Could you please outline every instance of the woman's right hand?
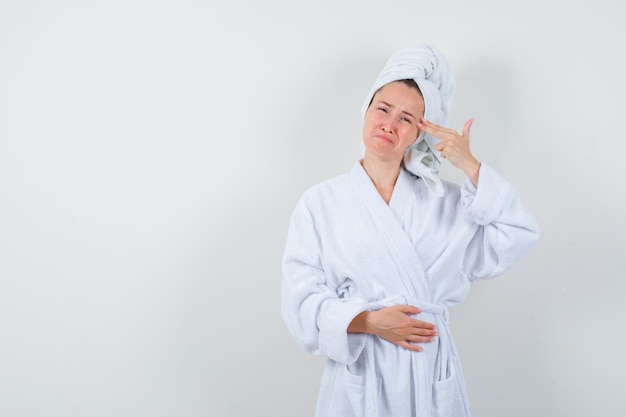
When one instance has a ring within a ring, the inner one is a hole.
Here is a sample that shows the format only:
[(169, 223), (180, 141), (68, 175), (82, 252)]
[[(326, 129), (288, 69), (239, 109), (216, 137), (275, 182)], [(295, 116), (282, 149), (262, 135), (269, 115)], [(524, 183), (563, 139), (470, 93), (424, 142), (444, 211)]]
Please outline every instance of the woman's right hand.
[(420, 352), (424, 349), (415, 343), (425, 343), (432, 342), (437, 334), (436, 326), (434, 324), (414, 319), (410, 315), (418, 314), (422, 311), (415, 306), (401, 305), (397, 305), (374, 311), (365, 311), (356, 316), (350, 324), (348, 328), (348, 332), (356, 332), (374, 334), (388, 341), (408, 350)]

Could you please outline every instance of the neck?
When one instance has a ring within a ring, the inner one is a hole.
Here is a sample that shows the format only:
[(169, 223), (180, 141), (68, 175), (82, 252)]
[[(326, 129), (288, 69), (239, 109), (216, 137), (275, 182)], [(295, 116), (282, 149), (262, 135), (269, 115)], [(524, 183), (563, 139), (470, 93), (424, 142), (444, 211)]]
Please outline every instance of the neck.
[(375, 186), (381, 196), (387, 204), (389, 203), (398, 177), (400, 172), (400, 163), (396, 161), (385, 161), (371, 158), (366, 154), (361, 164)]

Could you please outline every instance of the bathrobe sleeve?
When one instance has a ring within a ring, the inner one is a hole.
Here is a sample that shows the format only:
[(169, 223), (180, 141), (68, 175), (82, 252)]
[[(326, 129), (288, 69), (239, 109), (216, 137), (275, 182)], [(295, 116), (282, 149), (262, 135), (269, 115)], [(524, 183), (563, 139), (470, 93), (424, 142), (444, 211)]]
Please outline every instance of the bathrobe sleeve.
[(281, 302), (281, 312), (286, 325), (297, 341), (307, 351), (315, 355), (323, 355), (339, 363), (350, 364), (356, 361), (364, 347), (367, 335), (347, 332), (348, 326), (355, 316), (368, 309), (368, 304), (365, 300), (357, 298), (340, 298), (336, 288), (332, 288), (324, 267), (322, 243), (313, 216), (305, 201), (301, 200), (296, 207), (291, 219), (283, 259), (283, 274)]
[(467, 276), (471, 280), (493, 277), (501, 273), (516, 262), (535, 245), (539, 237), (539, 228), (535, 219), (524, 207), (514, 187), (489, 166), (483, 163), (480, 168), (478, 188), (474, 186), (468, 179), (461, 189), (461, 202), (465, 215), (480, 226), (470, 243), (463, 264), (463, 269)]

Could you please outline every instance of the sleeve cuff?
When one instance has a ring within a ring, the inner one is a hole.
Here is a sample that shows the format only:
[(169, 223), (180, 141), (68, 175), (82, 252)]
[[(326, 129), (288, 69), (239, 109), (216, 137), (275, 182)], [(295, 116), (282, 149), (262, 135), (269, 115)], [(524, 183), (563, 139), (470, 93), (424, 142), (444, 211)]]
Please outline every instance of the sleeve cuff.
[(484, 225), (491, 223), (496, 217), (500, 210), (501, 202), (508, 193), (510, 187), (509, 183), (494, 170), (483, 162), (480, 166), (478, 187), (474, 186), (468, 178), (461, 189), (461, 202), (466, 214), (479, 224)]
[(319, 346), (321, 351), (328, 357), (336, 362), (348, 365), (356, 361), (364, 348), (367, 336), (369, 335), (360, 333), (348, 333), (347, 328), (356, 315), (364, 311), (368, 310), (366, 301), (361, 300), (350, 299), (336, 303), (332, 303), (325, 313), (319, 324), (320, 331), (319, 336)]

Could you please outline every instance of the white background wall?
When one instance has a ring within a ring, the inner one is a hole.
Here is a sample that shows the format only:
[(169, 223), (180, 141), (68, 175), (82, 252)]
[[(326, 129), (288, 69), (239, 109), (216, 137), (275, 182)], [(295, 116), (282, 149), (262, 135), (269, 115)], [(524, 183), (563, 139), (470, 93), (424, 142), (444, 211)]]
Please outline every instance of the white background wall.
[[(542, 241), (525, 259), (498, 279), (477, 284), (466, 302), (452, 311), (452, 325), (463, 362), (475, 416), (626, 416), (626, 374), (624, 318), (626, 220), (624, 106), (626, 67), (624, 5), (619, 1), (565, 2), (437, 1), (235, 1), (60, 1), (0, 0), (0, 417), (56, 416), (311, 416), (324, 360), (308, 356), (289, 336), (279, 316), (280, 261), (289, 214), (305, 187), (349, 170), (358, 156), (361, 102), (388, 56), (398, 48), (429, 41), (447, 54), (459, 83), (452, 124), (459, 130), (470, 116), (476, 119), (472, 133), (474, 153), (512, 181), (542, 226)], [(447, 166), (443, 175), (456, 181), (460, 176)]]

